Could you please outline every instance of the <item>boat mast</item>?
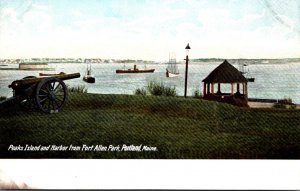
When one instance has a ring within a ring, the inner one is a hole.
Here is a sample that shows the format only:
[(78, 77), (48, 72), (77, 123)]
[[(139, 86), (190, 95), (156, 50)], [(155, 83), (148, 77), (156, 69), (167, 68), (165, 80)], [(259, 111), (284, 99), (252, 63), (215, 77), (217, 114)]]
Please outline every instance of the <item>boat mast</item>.
[(171, 73), (177, 73), (178, 72), (176, 66), (176, 56), (175, 52), (171, 52), (169, 55), (169, 68)]

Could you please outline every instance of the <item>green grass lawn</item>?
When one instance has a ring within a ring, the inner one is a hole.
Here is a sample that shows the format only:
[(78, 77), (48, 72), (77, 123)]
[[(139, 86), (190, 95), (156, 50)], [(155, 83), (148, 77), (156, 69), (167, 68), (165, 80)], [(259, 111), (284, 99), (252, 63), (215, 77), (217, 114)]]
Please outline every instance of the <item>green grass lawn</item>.
[[(7, 158), (139, 158), (162, 159), (217, 159), (221, 158), (232, 159), (287, 159), (300, 158), (300, 110), (278, 109), (257, 109), (241, 108), (225, 104), (193, 98), (147, 96), (123, 95), (107, 95), (71, 93), (68, 102), (59, 113), (49, 114), (42, 113), (38, 110), (27, 112), (15, 106), (10, 107), (0, 111), (0, 158)], [(9, 145), (23, 146), (27, 144), (36, 146), (59, 145), (69, 146), (96, 145), (108, 146), (137, 145), (156, 147), (156, 151), (68, 151), (8, 151)]]

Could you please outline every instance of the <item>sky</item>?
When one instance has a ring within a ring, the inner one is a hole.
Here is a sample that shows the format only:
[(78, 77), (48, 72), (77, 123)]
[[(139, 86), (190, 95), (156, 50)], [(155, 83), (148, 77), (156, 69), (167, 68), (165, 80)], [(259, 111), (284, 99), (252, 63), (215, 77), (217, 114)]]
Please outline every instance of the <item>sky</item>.
[(300, 57), (300, 0), (182, 0), (52, 0), (0, 0), (0, 59), (12, 58), (96, 58), (162, 60), (168, 60), (169, 52), (174, 52), (179, 60), (184, 58), (186, 54), (185, 48), (188, 42), (191, 48), (189, 58), (289, 58)]

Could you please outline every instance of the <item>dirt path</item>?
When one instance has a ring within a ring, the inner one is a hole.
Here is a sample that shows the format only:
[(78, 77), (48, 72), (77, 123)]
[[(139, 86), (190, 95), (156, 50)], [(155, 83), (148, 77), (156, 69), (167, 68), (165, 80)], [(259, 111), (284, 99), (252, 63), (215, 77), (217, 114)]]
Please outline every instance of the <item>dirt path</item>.
[(271, 107), (275, 104), (274, 103), (260, 102), (248, 102), (249, 107), (252, 108), (273, 108)]
[[(272, 108), (274, 104), (275, 103), (261, 102), (250, 102), (249, 100), (248, 104), (250, 108)], [(300, 109), (300, 104), (297, 104), (296, 107), (296, 109)]]

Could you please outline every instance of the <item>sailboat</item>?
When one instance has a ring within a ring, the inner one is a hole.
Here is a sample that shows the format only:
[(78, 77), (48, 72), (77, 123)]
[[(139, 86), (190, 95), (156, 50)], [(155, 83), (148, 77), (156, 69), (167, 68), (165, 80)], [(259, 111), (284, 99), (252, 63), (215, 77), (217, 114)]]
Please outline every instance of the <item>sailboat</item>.
[(247, 70), (247, 66), (249, 65), (245, 64), (240, 64), (239, 62), (239, 71), (242, 72), (240, 73), (244, 75), (248, 82), (254, 82), (255, 80), (255, 78), (250, 75), (249, 70), (248, 68)]
[(175, 53), (171, 53), (170, 55), (169, 53), (169, 60), (168, 65), (166, 69), (166, 77), (174, 77), (179, 76), (179, 72), (178, 67), (176, 62)]
[(87, 64), (87, 70), (85, 76), (83, 78), (84, 81), (88, 83), (95, 83), (95, 78), (91, 73), (91, 64)]

